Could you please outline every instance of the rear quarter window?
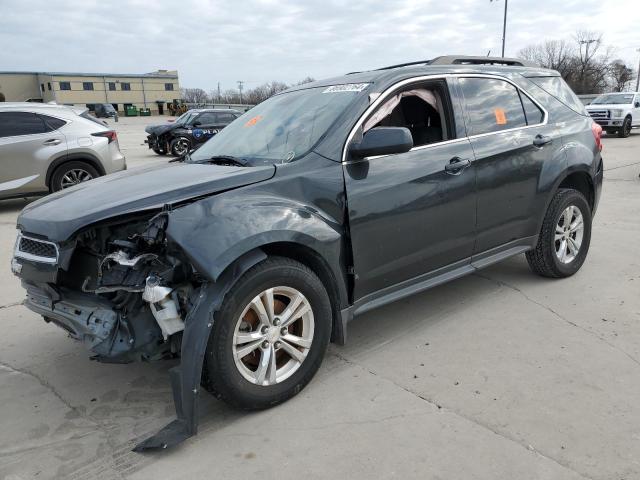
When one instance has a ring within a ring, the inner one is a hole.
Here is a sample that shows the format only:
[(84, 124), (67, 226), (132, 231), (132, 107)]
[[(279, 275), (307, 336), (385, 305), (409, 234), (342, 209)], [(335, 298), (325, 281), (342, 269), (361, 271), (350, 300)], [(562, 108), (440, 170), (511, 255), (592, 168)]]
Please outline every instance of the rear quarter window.
[(42, 118), (44, 122), (46, 127), (46, 131), (53, 131), (57, 130), (66, 124), (67, 123), (63, 120), (45, 115), (40, 114), (40, 118)]
[(581, 115), (588, 116), (588, 113), (584, 105), (562, 77), (558, 76), (551, 76), (547, 77), (526, 77), (532, 82), (572, 110)]

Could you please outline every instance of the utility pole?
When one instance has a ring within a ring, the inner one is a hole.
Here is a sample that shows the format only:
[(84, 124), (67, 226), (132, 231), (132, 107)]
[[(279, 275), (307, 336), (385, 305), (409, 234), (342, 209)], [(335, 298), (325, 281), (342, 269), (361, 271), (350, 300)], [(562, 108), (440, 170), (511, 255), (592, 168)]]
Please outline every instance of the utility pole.
[(243, 104), (242, 94), (244, 81), (237, 81), (239, 91), (240, 99), (240, 104)]
[[(504, 0), (505, 5), (504, 6), (503, 28), (502, 39), (502, 50), (501, 55), (503, 59), (505, 56), (506, 30), (507, 20), (508, 4), (508, 0)], [(497, 2), (499, 0), (490, 0), (490, 4), (491, 3), (495, 1)]]
[[(639, 60), (637, 74), (636, 88), (635, 90), (637, 93), (640, 89), (640, 58)], [(640, 49), (639, 47), (636, 51), (640, 53)]]
[(221, 100), (220, 82), (217, 82), (217, 101), (220, 102)]
[(592, 42), (593, 43), (597, 42), (597, 39), (589, 39), (585, 40), (581, 40), (578, 42), (582, 45), (586, 45), (585, 60), (586, 61), (588, 61), (589, 57), (589, 46)]

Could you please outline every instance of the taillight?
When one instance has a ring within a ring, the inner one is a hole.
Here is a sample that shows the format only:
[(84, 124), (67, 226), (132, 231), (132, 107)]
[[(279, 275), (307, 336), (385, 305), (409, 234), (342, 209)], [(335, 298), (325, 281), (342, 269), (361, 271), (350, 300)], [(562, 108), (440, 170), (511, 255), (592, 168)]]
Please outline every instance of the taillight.
[(603, 147), (602, 140), (602, 134), (603, 130), (601, 126), (593, 121), (591, 128), (596, 142), (596, 145), (599, 151), (602, 151)]
[(117, 133), (114, 131), (105, 131), (103, 132), (91, 133), (92, 136), (105, 137), (108, 139), (108, 143), (111, 143), (117, 140)]

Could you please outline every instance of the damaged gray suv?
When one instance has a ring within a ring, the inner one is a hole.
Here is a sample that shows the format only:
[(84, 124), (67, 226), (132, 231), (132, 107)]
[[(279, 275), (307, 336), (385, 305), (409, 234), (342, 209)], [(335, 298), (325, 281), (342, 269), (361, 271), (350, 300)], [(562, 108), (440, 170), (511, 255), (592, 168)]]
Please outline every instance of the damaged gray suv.
[(384, 68), (298, 86), (273, 97), (241, 116), (197, 150), (167, 165), (114, 174), (59, 192), (27, 206), (18, 218), (19, 233), (11, 267), (27, 291), (26, 306), (86, 345), (95, 361), (121, 363), (181, 356), (180, 365), (169, 370), (178, 418), (135, 448), (139, 450), (172, 446), (197, 432), (197, 401), (201, 388), (241, 409), (259, 409), (277, 405), (301, 391), (318, 370), (329, 342), (345, 343), (348, 322), (357, 315), (524, 252), (532, 271), (546, 277), (568, 277), (580, 269), (589, 249), (592, 217), (599, 201), (603, 176), (600, 131), (558, 74), (517, 60), (465, 57), (441, 57), (434, 60)]

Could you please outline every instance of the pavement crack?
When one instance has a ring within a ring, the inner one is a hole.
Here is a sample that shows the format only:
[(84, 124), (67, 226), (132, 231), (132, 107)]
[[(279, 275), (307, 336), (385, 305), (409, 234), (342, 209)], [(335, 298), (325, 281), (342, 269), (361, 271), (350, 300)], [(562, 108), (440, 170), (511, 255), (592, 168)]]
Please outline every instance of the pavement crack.
[(0, 310), (16, 306), (22, 305), (24, 303), (21, 301), (17, 302), (15, 302), (0, 306)]
[(590, 329), (582, 326), (570, 320), (549, 306), (532, 298), (519, 288), (503, 281), (475, 272), (474, 275), (514, 291), (518, 293), (528, 301), (546, 310), (556, 317), (569, 325), (579, 329), (588, 334), (593, 336), (625, 356), (631, 361), (640, 367), (640, 361), (628, 352), (611, 342), (601, 335)]
[(352, 360), (337, 352), (333, 351), (330, 353), (347, 364), (362, 369), (368, 373), (375, 377), (389, 382), (396, 387), (438, 409), (438, 411), (443, 411), (454, 415), (474, 424), (483, 429), (510, 442), (514, 443), (530, 452), (574, 473), (582, 478), (586, 480), (595, 480), (594, 478), (576, 470), (566, 463), (549, 455), (544, 453), (519, 439), (497, 429), (489, 424), (467, 415), (460, 411), (444, 406), (436, 401), (436, 400), (402, 385), (391, 379), (381, 375), (361, 364)]

